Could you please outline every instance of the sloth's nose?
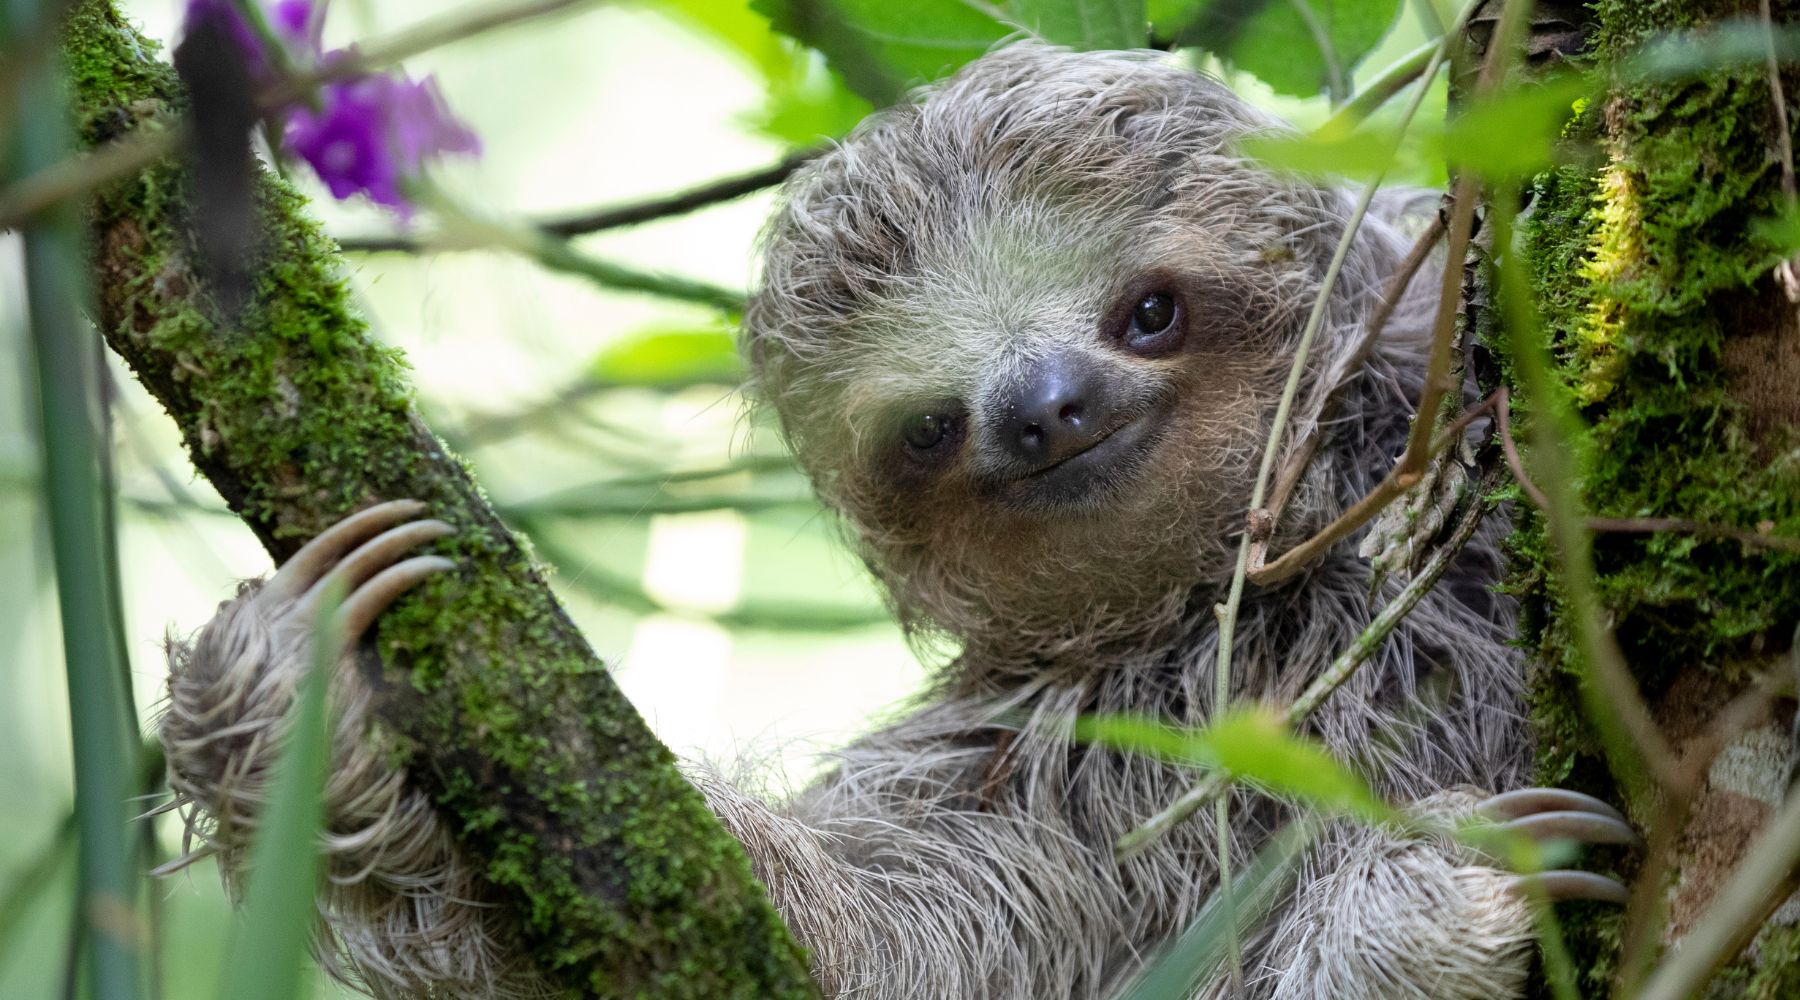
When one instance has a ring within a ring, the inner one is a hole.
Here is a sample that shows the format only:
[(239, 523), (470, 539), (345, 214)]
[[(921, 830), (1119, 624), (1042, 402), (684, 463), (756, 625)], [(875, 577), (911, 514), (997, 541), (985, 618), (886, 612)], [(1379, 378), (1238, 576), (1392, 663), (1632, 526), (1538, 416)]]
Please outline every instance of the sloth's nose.
[(1080, 359), (1063, 354), (1035, 361), (1022, 372), (1011, 397), (1000, 432), (1002, 443), (1013, 455), (1037, 469), (1059, 462), (1091, 447), (1106, 434), (1110, 424), (1110, 409), (1094, 371)]

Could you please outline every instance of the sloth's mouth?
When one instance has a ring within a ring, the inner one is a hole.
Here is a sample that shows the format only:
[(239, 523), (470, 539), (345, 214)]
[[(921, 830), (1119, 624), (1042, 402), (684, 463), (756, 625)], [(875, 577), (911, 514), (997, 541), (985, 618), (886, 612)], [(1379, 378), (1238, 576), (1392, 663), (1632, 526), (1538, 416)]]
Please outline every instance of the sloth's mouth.
[(1020, 476), (1006, 490), (1008, 502), (1021, 507), (1041, 509), (1091, 505), (1130, 482), (1143, 467), (1165, 424), (1155, 410), (1140, 415), (1113, 428), (1082, 450), (1051, 464)]

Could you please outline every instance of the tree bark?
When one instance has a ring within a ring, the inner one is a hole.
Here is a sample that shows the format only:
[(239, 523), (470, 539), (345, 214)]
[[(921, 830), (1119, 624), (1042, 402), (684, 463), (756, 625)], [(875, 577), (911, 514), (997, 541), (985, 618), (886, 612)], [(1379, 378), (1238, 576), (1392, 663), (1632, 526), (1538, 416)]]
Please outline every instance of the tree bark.
[[(92, 266), (102, 334), (179, 424), (192, 459), (278, 562), (336, 519), (380, 499), (416, 497), (459, 530), (442, 548), (462, 569), (428, 584), (383, 616), (376, 658), (362, 657), (381, 693), (382, 734), (418, 783), (436, 795), (445, 820), (510, 900), (542, 970), (582, 995), (796, 997), (813, 994), (804, 959), (751, 874), (747, 860), (637, 715), (550, 592), (527, 552), (490, 509), (466, 469), (415, 416), (401, 356), (371, 339), (340, 274), (336, 247), (307, 216), (304, 198), (259, 168), (254, 188), (263, 239), (240, 321), (227, 325), (197, 267), (185, 169), (168, 159), (97, 193), (89, 212)], [(185, 104), (173, 72), (106, 1), (83, 0), (72, 11), (64, 47), (81, 141), (90, 148), (140, 129), (168, 128)]]
[[(1566, 148), (1578, 162), (1538, 177), (1522, 232), (1524, 253), (1566, 398), (1584, 418), (1584, 438), (1576, 442), (1578, 484), (1590, 515), (1618, 519), (1671, 518), (1748, 532), (1800, 537), (1800, 316), (1770, 274), (1784, 254), (1755, 224), (1784, 213), (1777, 120), (1767, 71), (1760, 63), (1671, 82), (1622, 82), (1577, 113)], [(1667, 884), (1656, 888), (1667, 921), (1653, 945), (1675, 943), (1693, 926), (1785, 796), (1793, 753), (1791, 700), (1779, 700), (1751, 727), (1721, 733), (1720, 712), (1757, 679), (1787, 673), (1800, 611), (1800, 556), (1689, 531), (1601, 532), (1593, 544), (1598, 587), (1619, 644), (1656, 722), (1686, 764), (1715, 736), (1729, 739), (1700, 781), (1684, 826), (1671, 831), (1671, 797), (1655, 791), (1633, 795), (1607, 767), (1599, 737), (1581, 711), (1579, 642), (1541, 516), (1525, 512), (1512, 545), (1526, 641), (1535, 652), (1531, 710), (1539, 742), (1539, 781), (1580, 787), (1624, 802), (1655, 848), (1662, 836), (1670, 846)], [(1756, 14), (1758, 5), (1730, 0), (1604, 0), (1590, 5), (1592, 52), (1601, 65), (1615, 63), (1654, 36)], [(1770, 997), (1800, 996), (1800, 907), (1790, 901), (1763, 926), (1753, 946), (1715, 980), (1711, 996)], [(1593, 906), (1565, 913), (1586, 995), (1604, 996), (1618, 969), (1626, 915)], [(1791, 16), (1794, 5), (1777, 3), (1775, 20)]]

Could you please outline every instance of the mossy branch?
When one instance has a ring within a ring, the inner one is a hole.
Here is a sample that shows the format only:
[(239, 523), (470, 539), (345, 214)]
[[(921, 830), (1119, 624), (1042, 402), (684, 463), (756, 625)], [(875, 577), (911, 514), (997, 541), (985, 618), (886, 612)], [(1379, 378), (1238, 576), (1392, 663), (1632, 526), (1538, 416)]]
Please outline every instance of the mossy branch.
[[(464, 568), (430, 583), (384, 618), (380, 632), (381, 667), (364, 661), (381, 695), (382, 721), (416, 781), (436, 794), (446, 820), (509, 898), (541, 969), (581, 995), (789, 997), (812, 995), (805, 961), (752, 876), (746, 859), (638, 716), (551, 594), (525, 550), (493, 513), (467, 471), (417, 418), (399, 354), (371, 340), (341, 277), (336, 247), (309, 218), (302, 198), (271, 176), (257, 179), (258, 210), (266, 231), (251, 296), (237, 324), (222, 323), (195, 264), (184, 170), (165, 159), (99, 192), (90, 207), (91, 251), (103, 335), (179, 424), (194, 462), (279, 561), (337, 518), (379, 499), (416, 497), (460, 531), (442, 550)], [(65, 43), (81, 142), (90, 148), (176, 116), (184, 103), (172, 71), (106, 1), (82, 0), (71, 16)]]

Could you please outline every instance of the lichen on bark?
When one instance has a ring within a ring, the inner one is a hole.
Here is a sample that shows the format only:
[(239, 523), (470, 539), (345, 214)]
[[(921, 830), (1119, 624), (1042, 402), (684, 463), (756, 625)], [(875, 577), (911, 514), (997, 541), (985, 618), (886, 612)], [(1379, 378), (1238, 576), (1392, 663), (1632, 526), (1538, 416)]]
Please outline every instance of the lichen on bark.
[[(1613, 518), (1676, 518), (1740, 530), (1800, 537), (1800, 426), (1764, 386), (1783, 365), (1789, 394), (1800, 394), (1800, 352), (1791, 352), (1800, 324), (1769, 274), (1783, 252), (1757, 223), (1783, 212), (1767, 72), (1760, 63), (1673, 81), (1623, 83), (1581, 109), (1568, 129), (1569, 149), (1599, 149), (1601, 163), (1560, 167), (1537, 178), (1523, 245), (1567, 399), (1584, 417), (1578, 484), (1591, 514)], [(1597, 583), (1621, 648), (1658, 722), (1678, 750), (1705, 729), (1715, 712), (1790, 644), (1800, 616), (1800, 556), (1682, 531), (1600, 534), (1594, 544)], [(1539, 744), (1539, 780), (1615, 794), (1596, 736), (1580, 714), (1578, 651), (1540, 517), (1525, 512), (1513, 541), (1515, 587), (1524, 597), (1523, 640), (1534, 653), (1531, 711)], [(1710, 787), (1698, 799), (1670, 893), (1672, 934), (1697, 916), (1717, 881), (1744, 850), (1767, 805)], [(1698, 28), (1746, 12), (1739, 2), (1610, 0), (1592, 5), (1597, 24), (1595, 54), (1604, 66), (1660, 32)], [(1568, 920), (1589, 991), (1605, 991), (1620, 930), (1618, 915), (1583, 909)], [(1727, 979), (1740, 984), (1792, 983), (1796, 966), (1792, 930), (1775, 929)], [(1627, 801), (1639, 821), (1655, 823), (1658, 802)]]
[[(224, 323), (195, 264), (185, 169), (170, 159), (107, 187), (90, 204), (91, 247), (101, 332), (178, 423), (194, 462), (279, 561), (331, 522), (376, 500), (414, 496), (459, 530), (439, 548), (461, 568), (431, 581), (385, 616), (379, 631), (382, 738), (438, 799), (443, 815), (515, 910), (538, 965), (582, 996), (797, 997), (813, 994), (804, 959), (751, 874), (747, 859), (632, 709), (547, 588), (525, 549), (490, 510), (466, 469), (416, 418), (402, 357), (373, 340), (351, 301), (334, 244), (307, 215), (304, 197), (264, 171), (255, 184), (264, 236), (248, 303), (235, 323)], [(81, 141), (91, 147), (137, 130), (169, 127), (184, 105), (174, 73), (106, 1), (82, 0), (70, 15), (64, 50)]]

